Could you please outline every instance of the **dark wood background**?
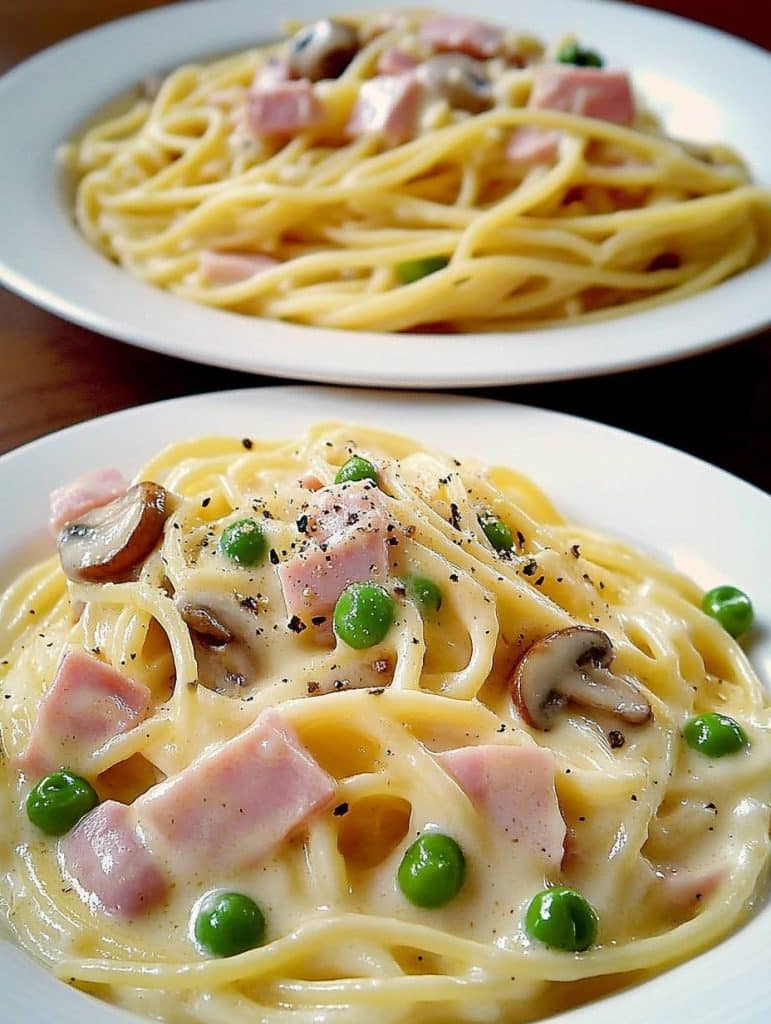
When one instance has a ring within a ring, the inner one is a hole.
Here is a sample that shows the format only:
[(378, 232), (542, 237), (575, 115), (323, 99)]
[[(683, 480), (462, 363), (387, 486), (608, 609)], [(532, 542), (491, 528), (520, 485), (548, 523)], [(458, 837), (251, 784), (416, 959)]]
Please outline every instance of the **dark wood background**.
[[(771, 330), (720, 350), (661, 367), (578, 381), (478, 390), (480, 394), (586, 416), (663, 441), (712, 462), (770, 491), (771, 485)], [(69, 324), (0, 288), (0, 344), (5, 372), (0, 375), (0, 453), (53, 430), (100, 414), (151, 401), (204, 391), (277, 383), (273, 379), (211, 368), (137, 349)], [(161, 4), (161, 0), (36, 0), (31, 3), (0, 0), (0, 73), (47, 45), (98, 23)], [(771, 17), (766, 4), (743, 0), (656, 0), (645, 4), (709, 23), (771, 49)], [(758, 130), (766, 130), (768, 97), (758, 97)]]

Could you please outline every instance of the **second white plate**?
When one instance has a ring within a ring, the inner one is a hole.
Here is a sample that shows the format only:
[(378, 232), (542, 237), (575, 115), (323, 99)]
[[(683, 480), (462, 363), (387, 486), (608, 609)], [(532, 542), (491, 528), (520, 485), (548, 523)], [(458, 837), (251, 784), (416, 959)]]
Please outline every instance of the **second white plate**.
[[(383, 0), (286, 0), (279, 6), (246, 0), (201, 1), (170, 6), (106, 25), (57, 46), (28, 61), (0, 81), (0, 122), (3, 126), (3, 157), (0, 161), (0, 281), (32, 301), (74, 322), (144, 347), (214, 365), (309, 380), (412, 387), (488, 385), (570, 378), (637, 367), (699, 352), (762, 328), (771, 318), (771, 260), (704, 293), (672, 305), (594, 325), (556, 327), (522, 333), (398, 335), (318, 329), (248, 317), (198, 306), (137, 280), (96, 253), (77, 232), (62, 196), (55, 163), (56, 150), (94, 111), (147, 76), (192, 60), (241, 49), (278, 37), (280, 16), (317, 17), (342, 8), (383, 7)], [(613, 64), (631, 68), (637, 87), (671, 132), (703, 141), (724, 140), (746, 157), (757, 182), (771, 184), (771, 136), (761, 129), (764, 97), (771, 95), (771, 61), (759, 48), (683, 20), (625, 5), (587, 0), (546, 0), (536, 5), (520, 0), (477, 0), (474, 11), (504, 24), (517, 24), (548, 40), (570, 31), (602, 50)], [(441, 8), (467, 10), (467, 0), (439, 0)]]

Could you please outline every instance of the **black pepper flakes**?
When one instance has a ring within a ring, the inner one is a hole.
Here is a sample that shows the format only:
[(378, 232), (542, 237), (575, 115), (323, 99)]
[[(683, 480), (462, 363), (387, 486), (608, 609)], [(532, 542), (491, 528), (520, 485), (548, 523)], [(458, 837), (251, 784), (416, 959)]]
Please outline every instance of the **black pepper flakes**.
[(571, 545), (570, 552), (577, 560), (580, 556), (580, 548), (578, 544)]
[(335, 807), (333, 811), (333, 816), (342, 816), (348, 813), (349, 809), (349, 805), (347, 802), (343, 802)]
[(459, 581), (459, 577), (457, 573), (451, 573), (449, 576), (449, 581), (454, 583), (458, 583)]
[(296, 524), (297, 530), (301, 533), (307, 533), (308, 522), (308, 518), (307, 514), (303, 514), (296, 520)]
[(608, 739), (611, 749), (618, 749), (624, 746), (625, 742), (625, 735), (619, 730), (609, 730)]
[(323, 624), (323, 623), (327, 621), (327, 617), (323, 615), (316, 615), (311, 618), (311, 621), (314, 626), (319, 626)]
[(274, 548), (271, 548), (269, 552), (269, 559), (271, 564), (275, 565), (279, 564), (279, 558), (278, 554)]
[(524, 575), (529, 576), (534, 575), (538, 568), (538, 565), (536, 561), (531, 559), (523, 566), (522, 571)]
[(451, 515), (450, 522), (454, 529), (460, 530), (461, 522), (459, 509), (456, 503), (452, 502), (450, 506), (450, 513)]
[(251, 439), (244, 437), (241, 442), (243, 447), (247, 450), (251, 450), (253, 447), (253, 442)]
[(299, 634), (307, 628), (305, 623), (297, 615), (293, 615), (287, 624), (287, 628), (294, 633)]
[(206, 509), (209, 505), (211, 501), (211, 497), (207, 496), (207, 497), (203, 498), (201, 502), (201, 507)]

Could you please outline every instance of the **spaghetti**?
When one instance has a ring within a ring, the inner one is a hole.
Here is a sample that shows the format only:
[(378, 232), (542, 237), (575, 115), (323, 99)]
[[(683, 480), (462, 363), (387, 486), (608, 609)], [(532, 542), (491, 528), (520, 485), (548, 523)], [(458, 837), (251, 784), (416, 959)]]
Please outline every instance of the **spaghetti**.
[(667, 137), (635, 102), (626, 74), (596, 66), (602, 60), (566, 37), (545, 54), (537, 40), (468, 18), (401, 11), (357, 14), (302, 27), (292, 39), (207, 64), (183, 66), (166, 77), (153, 99), (141, 99), (122, 115), (101, 121), (65, 148), (66, 163), (77, 184), (76, 219), (87, 240), (134, 275), (194, 301), (251, 315), (345, 329), (399, 331), (438, 323), (450, 331), (515, 330), (564, 322), (582, 322), (649, 308), (698, 293), (764, 258), (768, 250), (769, 191), (752, 184), (739, 158), (723, 145), (696, 147)]
[[(29, 570), (5, 593), (0, 610), (3, 838), (0, 899), (17, 940), (64, 979), (121, 1006), (168, 1022), (372, 1020), (374, 1024), (533, 1020), (637, 980), (719, 941), (750, 907), (769, 852), (769, 709), (759, 681), (738, 643), (700, 608), (701, 593), (690, 581), (624, 545), (564, 521), (534, 484), (513, 470), (457, 461), (404, 438), (353, 425), (321, 424), (290, 443), (207, 437), (168, 448), (142, 469), (133, 488), (67, 522), (59, 534), (60, 555)], [(198, 924), (206, 895), (223, 891), (256, 902), (267, 930), (235, 956), (200, 949)], [(99, 802), (57, 840), (30, 808), (30, 788), (45, 770), (76, 770)], [(545, 932), (538, 901), (567, 891), (574, 932)], [(89, 679), (112, 688), (122, 710), (79, 696)], [(733, 731), (692, 741), (692, 734), (718, 711)], [(67, 666), (77, 664), (73, 686), (65, 696)]]

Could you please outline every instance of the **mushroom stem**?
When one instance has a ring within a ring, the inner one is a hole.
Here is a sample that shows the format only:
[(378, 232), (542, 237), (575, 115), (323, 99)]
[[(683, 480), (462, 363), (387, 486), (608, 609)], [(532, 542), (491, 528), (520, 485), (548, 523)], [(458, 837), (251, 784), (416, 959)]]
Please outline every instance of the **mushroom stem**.
[(535, 728), (546, 729), (550, 727), (560, 710), (569, 703), (610, 713), (632, 724), (643, 724), (652, 714), (650, 704), (635, 682), (610, 671), (615, 654), (610, 639), (603, 631), (583, 626), (574, 626), (553, 632), (535, 643), (522, 655), (512, 678), (512, 696), (525, 720)]
[(637, 688), (623, 677), (616, 676), (607, 669), (600, 666), (593, 666), (588, 669), (584, 668), (579, 677), (571, 676), (563, 683), (562, 690), (567, 699), (580, 706), (593, 708), (615, 714), (631, 724), (639, 724), (648, 720), (651, 713), (650, 705)]

